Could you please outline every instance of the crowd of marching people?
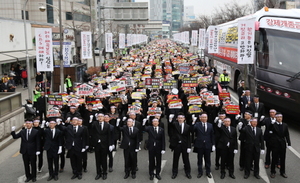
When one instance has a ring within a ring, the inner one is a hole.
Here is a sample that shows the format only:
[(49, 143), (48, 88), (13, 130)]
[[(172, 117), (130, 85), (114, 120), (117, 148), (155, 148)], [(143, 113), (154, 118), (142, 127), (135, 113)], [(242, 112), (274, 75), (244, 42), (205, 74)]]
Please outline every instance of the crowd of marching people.
[[(64, 94), (54, 95), (48, 93), (47, 99), (51, 107), (47, 110), (46, 105), (45, 92), (40, 92), (40, 96), (36, 100), (37, 115), (27, 119), (22, 130), (18, 133), (15, 132), (16, 128), (12, 127), (12, 137), (22, 139), (20, 152), (23, 156), (26, 178), (25, 182), (36, 181), (36, 175), (43, 167), (43, 152), (46, 152), (49, 174), (48, 182), (53, 179), (58, 181), (58, 174), (65, 171), (65, 157), (70, 159), (73, 176), (70, 179), (82, 179), (82, 172), (87, 172), (87, 158), (93, 152), (95, 156), (96, 173), (95, 180), (106, 179), (108, 172), (114, 171), (113, 153), (118, 147), (123, 149), (125, 179), (130, 177), (135, 180), (138, 169), (137, 153), (143, 149), (148, 150), (149, 166), (149, 179), (161, 179), (161, 163), (162, 157), (168, 147), (172, 150), (173, 157), (171, 178), (176, 179), (178, 172), (179, 157), (182, 156), (186, 178), (191, 179), (191, 164), (189, 158), (190, 153), (196, 153), (198, 160), (197, 164), (198, 170), (197, 178), (201, 178), (203, 174), (212, 179), (211, 168), (213, 161), (215, 170), (220, 170), (220, 178), (224, 179), (228, 170), (228, 176), (235, 180), (234, 163), (235, 155), (240, 151), (239, 162), (239, 169), (244, 172), (244, 178), (248, 179), (252, 170), (254, 176), (260, 180), (259, 161), (261, 155), (265, 154), (265, 169), (271, 168), (271, 178), (275, 177), (277, 167), (282, 177), (287, 178), (285, 170), (286, 148), (291, 146), (288, 128), (286, 124), (282, 122), (283, 118), (281, 113), (272, 108), (268, 113), (257, 95), (253, 96), (242, 80), (237, 92), (239, 100), (238, 105), (232, 102), (228, 86), (230, 79), (225, 69), (219, 74), (215, 66), (209, 65), (197, 55), (190, 54), (188, 50), (169, 40), (156, 40), (141, 48), (134, 48), (120, 58), (111, 59), (104, 66), (102, 72), (87, 78), (85, 83), (77, 84), (71, 83), (70, 77), (66, 78), (68, 92)], [(215, 160), (211, 161), (211, 153), (215, 153)], [(143, 132), (147, 133), (147, 137), (143, 136)]]

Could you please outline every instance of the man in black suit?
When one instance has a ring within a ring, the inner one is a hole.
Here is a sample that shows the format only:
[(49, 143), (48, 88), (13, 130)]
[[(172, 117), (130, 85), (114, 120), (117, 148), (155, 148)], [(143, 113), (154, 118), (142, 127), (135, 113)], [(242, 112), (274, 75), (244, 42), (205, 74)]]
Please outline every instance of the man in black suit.
[(221, 150), (221, 179), (224, 179), (226, 174), (225, 169), (225, 163), (228, 168), (229, 170), (229, 176), (234, 179), (235, 179), (234, 170), (234, 156), (238, 151), (237, 135), (236, 128), (230, 126), (231, 122), (230, 118), (225, 118), (223, 121), (223, 125), (221, 121), (218, 124), (220, 137), (217, 148)]
[[(43, 91), (41, 91), (41, 96), (38, 98), (36, 104), (37, 102), (37, 113), (39, 114), (41, 122), (44, 119), (45, 121), (46, 117), (46, 101), (45, 92)], [(43, 117), (44, 115), (44, 118)]]
[(110, 135), (112, 145), (109, 148), (108, 156), (109, 162), (108, 166), (109, 168), (109, 172), (112, 172), (113, 170), (113, 152), (111, 151), (115, 150), (115, 145), (117, 140), (116, 137), (115, 132), (116, 132), (115, 128), (116, 122), (121, 120), (119, 119), (115, 120), (114, 125), (109, 123), (113, 121), (111, 117), (107, 114), (105, 115), (104, 116), (104, 122), (108, 124), (109, 124), (110, 128), (111, 137)]
[[(55, 128), (56, 124), (56, 121), (53, 120), (49, 122), (49, 128), (45, 128), (43, 136), (44, 136), (44, 149), (47, 153), (47, 158), (49, 174), (49, 178), (46, 180), (49, 181), (53, 179), (56, 181), (58, 180), (59, 160), (59, 154), (61, 154), (62, 150), (62, 133), (59, 129)], [(53, 167), (54, 165), (54, 169), (53, 171)]]
[(261, 122), (264, 118), (265, 112), (265, 108), (263, 103), (259, 102), (259, 96), (257, 95), (256, 94), (253, 98), (253, 102), (250, 104), (249, 109), (252, 112), (253, 116), (254, 117), (258, 119), (258, 127), (261, 127)]
[(84, 130), (84, 134), (87, 136), (85, 137), (86, 143), (85, 141), (86, 146), (85, 149), (86, 149), (82, 154), (82, 167), (84, 172), (87, 172), (87, 162), (88, 158), (87, 154), (87, 150), (89, 147), (89, 134), (88, 127), (84, 125), (83, 124), (83, 120), (80, 118), (78, 118), (78, 126), (82, 127)]
[(172, 122), (172, 130), (170, 142), (170, 148), (173, 152), (174, 150), (173, 156), (172, 175), (172, 179), (176, 179), (178, 172), (178, 166), (180, 155), (181, 153), (182, 155), (185, 173), (187, 178), (190, 179), (192, 178), (190, 174), (191, 170), (191, 168), (189, 158), (189, 154), (191, 151), (191, 144), (190, 127), (189, 125), (185, 123), (185, 116), (180, 113), (177, 117), (177, 121)]
[(242, 96), (241, 100), (241, 104), (242, 108), (241, 109), (241, 113), (244, 114), (246, 110), (248, 110), (250, 105), (253, 101), (253, 99), (250, 94), (250, 90), (246, 90), (244, 95)]
[(207, 123), (208, 118), (206, 113), (204, 113), (200, 115), (200, 122), (194, 123), (192, 130), (195, 134), (196, 138), (194, 142), (194, 150), (197, 154), (198, 164), (197, 162), (198, 168), (198, 174), (197, 178), (198, 178), (202, 177), (203, 173), (202, 166), (203, 162), (202, 159), (204, 155), (206, 174), (208, 178), (212, 178), (211, 171), (211, 152), (216, 150), (215, 149), (215, 140), (213, 127), (211, 123)]
[[(161, 160), (162, 156), (165, 152), (165, 136), (164, 129), (160, 127), (159, 126), (159, 120), (155, 118), (152, 121), (152, 126), (145, 127), (145, 131), (148, 133), (148, 137), (147, 146), (149, 158), (149, 170), (150, 180), (154, 180), (154, 170), (156, 166), (156, 175), (155, 175), (158, 180), (161, 180), (160, 174), (161, 170)], [(144, 123), (143, 126), (145, 125)]]
[(73, 177), (72, 175), (71, 179), (79, 178), (77, 179), (82, 179), (82, 152), (84, 152), (86, 147), (86, 139), (85, 141), (86, 135), (82, 127), (78, 126), (78, 119), (79, 118), (75, 117), (72, 120), (72, 125), (69, 125), (66, 127), (59, 125), (58, 126), (61, 131), (64, 131), (64, 133), (66, 140), (65, 145), (69, 155), (73, 172)]
[(258, 119), (254, 118), (250, 120), (251, 126), (249, 125), (245, 126), (241, 131), (240, 139), (244, 142), (245, 160), (245, 173), (244, 178), (246, 179), (249, 177), (252, 164), (254, 161), (254, 176), (258, 179), (260, 179), (259, 172), (259, 165), (260, 153), (264, 155), (264, 146), (263, 133), (261, 129), (257, 127), (258, 121), (257, 123)]
[[(20, 152), (22, 155), (25, 171), (26, 178), (25, 182), (29, 182), (31, 180), (36, 183), (36, 176), (37, 168), (36, 163), (37, 157), (40, 153), (40, 139), (38, 130), (32, 128), (33, 124), (32, 121), (26, 121), (26, 127), (17, 134), (15, 132), (15, 126), (12, 127), (12, 131), (11, 134), (14, 139), (22, 138), (21, 139)], [(31, 172), (30, 169), (30, 165), (31, 167)]]
[(97, 174), (94, 180), (98, 180), (101, 176), (103, 180), (107, 179), (107, 158), (109, 149), (112, 144), (111, 137), (110, 125), (109, 124), (104, 122), (104, 116), (101, 112), (97, 117), (98, 121), (95, 121), (92, 126), (92, 131), (91, 133), (93, 146), (95, 147), (95, 152), (96, 166)]
[(272, 153), (271, 174), (271, 178), (275, 178), (276, 170), (275, 171), (275, 166), (278, 162), (279, 158), (280, 160), (280, 175), (285, 178), (287, 178), (287, 176), (285, 172), (286, 149), (287, 147), (291, 149), (291, 144), (288, 127), (287, 124), (282, 122), (283, 116), (281, 113), (277, 112), (276, 117), (276, 122), (271, 125), (269, 133), (271, 133), (270, 138), (270, 146)]
[[(133, 180), (134, 179), (136, 178), (137, 157), (137, 153), (139, 150), (139, 130), (138, 128), (133, 126), (133, 121), (132, 119), (128, 119), (127, 121), (127, 125), (124, 127), (119, 127), (120, 131), (121, 129), (123, 139), (122, 139), (121, 143), (120, 148), (124, 149), (123, 150), (125, 165), (125, 174), (124, 179), (126, 179), (129, 177), (130, 171), (132, 175)], [(118, 121), (116, 126), (119, 126)]]

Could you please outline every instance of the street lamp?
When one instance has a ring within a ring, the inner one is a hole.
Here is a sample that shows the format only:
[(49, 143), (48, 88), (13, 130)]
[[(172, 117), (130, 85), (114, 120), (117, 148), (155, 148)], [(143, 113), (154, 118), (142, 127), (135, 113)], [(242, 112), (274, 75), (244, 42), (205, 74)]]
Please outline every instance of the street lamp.
[[(64, 90), (64, 69), (63, 56), (62, 52), (63, 54), (63, 38), (62, 33), (63, 35), (62, 24), (61, 7), (61, 0), (57, 1), (59, 2), (59, 7), (57, 8), (57, 7), (50, 4), (46, 3), (45, 4), (52, 7), (58, 9), (59, 15), (59, 26), (60, 32), (59, 30), (60, 36), (60, 57), (59, 55), (60, 59), (60, 78), (61, 92), (65, 91)], [(46, 8), (44, 5), (41, 5), (39, 8), (40, 11), (43, 12), (47, 9)]]
[(27, 73), (27, 79), (28, 85), (27, 83), (28, 89), (28, 94), (29, 100), (33, 101), (32, 100), (32, 93), (33, 95), (32, 91), (31, 78), (30, 65), (28, 51), (27, 41), (27, 37), (26, 20), (26, 6), (28, 2), (28, 0), (26, 0), (25, 4), (24, 2), (23, 11), (23, 20), (24, 26), (25, 42), (26, 57)]

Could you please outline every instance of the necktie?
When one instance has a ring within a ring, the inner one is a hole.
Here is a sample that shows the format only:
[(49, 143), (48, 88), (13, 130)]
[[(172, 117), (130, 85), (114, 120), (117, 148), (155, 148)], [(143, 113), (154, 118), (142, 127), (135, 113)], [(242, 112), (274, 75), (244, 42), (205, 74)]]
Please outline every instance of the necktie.
[(101, 132), (103, 129), (103, 121), (102, 123), (101, 121), (100, 126)]
[(253, 129), (253, 134), (255, 137), (255, 128), (253, 126), (252, 131)]
[(130, 127), (129, 130), (130, 131), (130, 135), (132, 135), (133, 131), (132, 132), (132, 127)]
[(182, 135), (183, 131), (183, 125), (181, 123), (180, 125), (181, 129), (180, 127), (181, 133)]
[(76, 126), (74, 126), (73, 129), (74, 133), (76, 133)]
[(256, 110), (258, 110), (258, 103), (254, 104), (256, 105)]
[(281, 134), (283, 134), (283, 127), (282, 123), (279, 123), (279, 129)]
[(204, 132), (206, 132), (206, 124), (204, 122), (203, 125)]
[(53, 129), (51, 129), (51, 134), (52, 140), (54, 138), (53, 133)]
[(158, 134), (157, 127), (155, 127), (155, 134), (157, 135)]
[(30, 129), (27, 129), (27, 141), (29, 139), (30, 131)]
[(228, 125), (227, 129), (230, 134), (230, 127)]

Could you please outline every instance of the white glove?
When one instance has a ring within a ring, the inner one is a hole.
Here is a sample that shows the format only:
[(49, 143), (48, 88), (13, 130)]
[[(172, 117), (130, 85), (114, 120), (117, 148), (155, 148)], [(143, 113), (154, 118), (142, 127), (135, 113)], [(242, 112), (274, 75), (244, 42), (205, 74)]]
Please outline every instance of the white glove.
[(47, 121), (43, 120), (41, 126), (41, 128), (44, 128), (45, 126), (45, 122)]
[(240, 131), (243, 125), (242, 121), (241, 123), (240, 121), (238, 124), (238, 128)]
[(49, 126), (49, 122), (47, 122), (45, 124), (47, 128)]
[(85, 150), (83, 147), (81, 152), (85, 152), (86, 148)]
[(11, 131), (15, 131), (16, 127), (14, 126), (12, 126), (11, 129)]
[(37, 110), (36, 113), (39, 113), (39, 110)]
[(114, 148), (112, 147), (114, 146), (109, 146), (109, 151), (112, 152)]
[(218, 122), (218, 124), (217, 124), (219, 128), (221, 128), (222, 122), (223, 121), (219, 119)]
[(287, 146), (288, 150), (289, 149), (293, 148), (291, 146)]
[(195, 118), (195, 114), (193, 114), (192, 116), (193, 120)]
[(273, 124), (277, 121), (275, 120), (273, 120), (272, 119), (271, 124)]
[(60, 125), (62, 120), (63, 119), (58, 118), (56, 119), (57, 125)]
[(195, 117), (193, 117), (193, 124), (196, 122), (197, 118)]
[(261, 153), (262, 156), (265, 152), (264, 150), (261, 150), (260, 154)]
[(143, 118), (143, 122), (142, 126), (146, 126), (145, 125), (147, 121), (146, 117), (144, 120)]
[(123, 117), (122, 121), (125, 121), (127, 118), (128, 117)]
[(138, 152), (139, 150), (140, 149), (135, 149), (135, 152)]
[(265, 117), (263, 114), (260, 119), (261, 122)]
[(233, 152), (235, 154), (239, 153), (237, 152), (239, 151), (235, 149)]
[(191, 151), (191, 149), (189, 148), (187, 148), (187, 153), (190, 153)]
[(99, 139), (98, 142), (99, 143), (102, 141)]
[(40, 155), (40, 151), (38, 151), (37, 150), (36, 155)]
[(67, 120), (67, 122), (70, 122), (70, 119), (72, 118), (68, 117)]
[(213, 153), (216, 149), (214, 144), (212, 147), (212, 148)]
[(237, 120), (241, 117), (241, 115), (237, 114), (235, 117), (236, 121)]
[(62, 146), (59, 146), (58, 153), (56, 154), (61, 154), (62, 152)]
[(118, 117), (116, 124), (117, 128), (119, 126), (120, 120)]
[(86, 146), (85, 149), (88, 149), (89, 147), (90, 146)]
[(169, 119), (173, 119), (174, 115), (175, 114), (170, 114), (169, 117)]
[(95, 115), (96, 119), (98, 115), (98, 114), (97, 112)]
[(165, 151), (163, 150), (162, 149), (161, 154), (165, 154)]
[(216, 117), (214, 121), (216, 124), (218, 122), (219, 118), (220, 117)]
[(150, 116), (147, 116), (147, 120), (149, 120)]
[(90, 115), (90, 118), (89, 123), (91, 123), (93, 119), (93, 115)]

